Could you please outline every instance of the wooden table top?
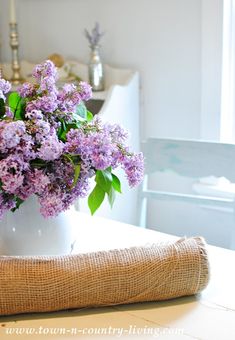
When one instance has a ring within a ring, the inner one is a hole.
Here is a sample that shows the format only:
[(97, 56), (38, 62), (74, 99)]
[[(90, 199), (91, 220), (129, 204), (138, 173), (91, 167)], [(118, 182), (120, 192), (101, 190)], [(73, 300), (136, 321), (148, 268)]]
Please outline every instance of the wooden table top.
[[(141, 303), (100, 308), (92, 308), (51, 313), (33, 314), (27, 314), (14, 316), (0, 317), (0, 339), (19, 339), (73, 339), (77, 338), (88, 339), (116, 339), (120, 338), (133, 339), (180, 339), (231, 340), (235, 339), (235, 271), (234, 267), (235, 261), (235, 251), (228, 250), (208, 245), (209, 258), (211, 269), (211, 278), (208, 286), (201, 294), (162, 302)], [(74, 231), (77, 235), (74, 249), (74, 253), (111, 249), (150, 244), (157, 242), (165, 242), (176, 240), (177, 237), (121, 223), (76, 212), (74, 223)]]

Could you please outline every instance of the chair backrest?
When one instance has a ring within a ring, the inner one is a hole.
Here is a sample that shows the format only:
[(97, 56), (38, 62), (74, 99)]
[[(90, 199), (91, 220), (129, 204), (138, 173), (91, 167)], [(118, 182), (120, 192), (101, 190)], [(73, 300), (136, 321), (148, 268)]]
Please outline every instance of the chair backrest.
[(142, 149), (144, 153), (146, 161), (146, 174), (149, 174), (158, 171), (172, 170), (179, 174), (189, 177), (193, 177), (198, 178), (213, 175), (216, 177), (224, 176), (232, 182), (235, 182), (235, 144), (226, 144), (214, 142), (184, 140), (166, 139), (150, 138), (142, 143)]
[(235, 145), (213, 142), (185, 140), (150, 138), (142, 143), (142, 148), (145, 158), (145, 176), (139, 197), (139, 226), (146, 227), (147, 204), (149, 199), (168, 200), (175, 200), (185, 202), (190, 202), (194, 204), (208, 205), (212, 206), (217, 205), (228, 208), (234, 209), (235, 206), (233, 198), (210, 197), (196, 194), (186, 194), (182, 193), (151, 190), (148, 184), (149, 176), (155, 172), (162, 172), (170, 170), (182, 176), (196, 179), (209, 176), (224, 177), (235, 183)]

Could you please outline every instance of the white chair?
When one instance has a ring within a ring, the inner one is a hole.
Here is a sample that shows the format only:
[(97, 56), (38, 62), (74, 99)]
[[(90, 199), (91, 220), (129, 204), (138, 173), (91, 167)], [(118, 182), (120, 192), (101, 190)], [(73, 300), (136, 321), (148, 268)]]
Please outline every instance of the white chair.
[[(235, 204), (234, 197), (228, 198), (219, 197), (190, 193), (190, 194), (175, 192), (152, 190), (149, 186), (149, 176), (156, 172), (164, 172), (170, 170), (184, 177), (198, 179), (209, 176), (222, 177), (222, 176), (235, 183), (235, 145), (212, 142), (150, 138), (142, 143), (142, 148), (145, 158), (145, 177), (139, 195), (139, 225), (146, 228), (146, 223), (147, 205), (151, 199), (187, 202), (202, 206), (228, 208), (234, 212)], [(233, 233), (232, 231), (230, 248), (235, 249), (235, 224)]]

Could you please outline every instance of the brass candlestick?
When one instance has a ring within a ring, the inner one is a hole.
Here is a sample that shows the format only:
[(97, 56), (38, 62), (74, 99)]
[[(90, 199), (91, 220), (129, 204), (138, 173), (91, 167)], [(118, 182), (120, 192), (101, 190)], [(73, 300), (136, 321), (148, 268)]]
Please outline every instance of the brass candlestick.
[(18, 36), (17, 23), (14, 22), (9, 24), (10, 26), (10, 45), (12, 49), (12, 68), (13, 74), (11, 79), (10, 80), (13, 85), (18, 85), (23, 82), (24, 82), (24, 78), (21, 76), (20, 69), (19, 57), (18, 53), (19, 43)]

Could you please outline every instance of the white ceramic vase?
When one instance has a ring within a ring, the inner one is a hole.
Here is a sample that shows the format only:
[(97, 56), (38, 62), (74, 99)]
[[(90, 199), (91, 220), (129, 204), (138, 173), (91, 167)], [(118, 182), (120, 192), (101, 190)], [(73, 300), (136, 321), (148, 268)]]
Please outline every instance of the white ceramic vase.
[(74, 218), (74, 207), (54, 218), (45, 219), (40, 213), (36, 197), (32, 197), (26, 201), (13, 214), (10, 210), (0, 223), (0, 255), (57, 255), (70, 254), (73, 248), (75, 240), (75, 236), (72, 229), (72, 218)]

